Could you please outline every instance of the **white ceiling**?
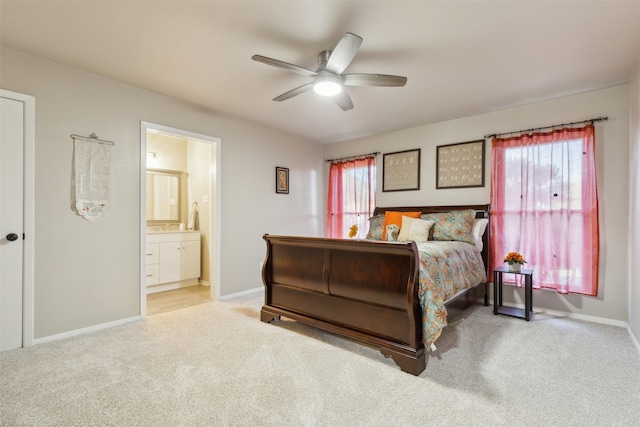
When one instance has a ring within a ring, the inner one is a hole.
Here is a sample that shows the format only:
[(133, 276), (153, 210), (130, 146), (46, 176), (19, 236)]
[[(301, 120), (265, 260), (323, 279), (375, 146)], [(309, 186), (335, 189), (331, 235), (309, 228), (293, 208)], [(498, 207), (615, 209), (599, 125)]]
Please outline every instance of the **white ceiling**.
[[(0, 0), (0, 40), (3, 47), (34, 55), (198, 105), (214, 112), (236, 116), (325, 143), (468, 116), (627, 82), (640, 55), (640, 1), (299, 1), (12, 1)], [(273, 102), (273, 97), (308, 82), (309, 78), (250, 60), (256, 53), (315, 70), (319, 51), (333, 48), (346, 31), (364, 38), (359, 52), (345, 72), (394, 74), (408, 77), (405, 88), (349, 87), (355, 109), (344, 112), (329, 100), (309, 92), (283, 102)]]

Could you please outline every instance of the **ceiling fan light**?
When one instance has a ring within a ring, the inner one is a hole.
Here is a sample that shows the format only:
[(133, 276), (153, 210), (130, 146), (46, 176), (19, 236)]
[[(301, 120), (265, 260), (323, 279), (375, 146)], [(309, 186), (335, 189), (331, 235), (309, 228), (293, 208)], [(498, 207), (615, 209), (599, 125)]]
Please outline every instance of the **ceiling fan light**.
[(318, 94), (322, 96), (334, 96), (340, 93), (343, 89), (339, 79), (332, 76), (317, 76), (314, 82), (314, 91)]

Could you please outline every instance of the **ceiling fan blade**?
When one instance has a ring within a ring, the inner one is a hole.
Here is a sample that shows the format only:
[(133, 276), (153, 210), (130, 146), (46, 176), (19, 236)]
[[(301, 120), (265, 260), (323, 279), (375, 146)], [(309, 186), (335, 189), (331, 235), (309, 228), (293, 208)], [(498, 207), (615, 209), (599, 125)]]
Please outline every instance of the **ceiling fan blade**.
[(251, 59), (258, 62), (261, 62), (268, 65), (284, 69), (300, 74), (311, 77), (315, 76), (317, 73), (314, 71), (292, 64), (282, 61), (260, 55), (253, 55)]
[(278, 102), (286, 100), (301, 94), (312, 89), (313, 87), (313, 83), (309, 83), (304, 85), (303, 85), (282, 94), (274, 98), (273, 97), (273, 101), (278, 101)]
[(334, 99), (336, 103), (343, 111), (347, 111), (353, 109), (354, 107), (353, 103), (349, 95), (346, 91), (347, 90), (343, 90), (337, 95), (335, 95)]
[(346, 33), (344, 37), (341, 39), (333, 50), (326, 64), (326, 69), (337, 74), (341, 74), (351, 62), (355, 56), (362, 42), (363, 38), (351, 33)]
[(378, 74), (342, 74), (344, 85), (351, 86), (365, 86), (388, 87), (400, 87), (405, 85), (407, 81), (406, 77), (392, 75)]

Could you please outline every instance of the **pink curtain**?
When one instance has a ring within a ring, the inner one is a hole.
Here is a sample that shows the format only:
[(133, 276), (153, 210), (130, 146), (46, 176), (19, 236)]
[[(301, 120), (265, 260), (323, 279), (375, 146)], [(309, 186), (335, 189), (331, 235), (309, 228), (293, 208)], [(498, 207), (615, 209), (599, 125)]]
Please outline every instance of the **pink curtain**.
[(375, 170), (375, 156), (330, 164), (327, 212), (327, 236), (331, 238), (347, 238), (350, 228), (353, 224), (358, 226), (357, 238), (365, 238), (368, 227), (368, 220), (372, 215), (375, 208)]
[(597, 198), (594, 151), (594, 125), (588, 125), (583, 128), (570, 128), (506, 138), (493, 139), (492, 161), (491, 202), (492, 207), (491, 234), (492, 267), (502, 266), (504, 257), (510, 251), (516, 251), (522, 254), (528, 262), (524, 267), (534, 269), (533, 280), (534, 287), (555, 289), (558, 293), (574, 293), (595, 296), (598, 290), (599, 240)]

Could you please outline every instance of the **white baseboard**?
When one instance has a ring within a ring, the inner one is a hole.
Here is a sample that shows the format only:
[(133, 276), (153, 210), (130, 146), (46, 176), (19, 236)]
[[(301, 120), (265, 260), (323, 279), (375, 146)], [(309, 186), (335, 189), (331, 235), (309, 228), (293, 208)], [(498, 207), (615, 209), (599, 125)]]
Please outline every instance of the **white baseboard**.
[[(627, 322), (622, 320), (618, 320), (582, 314), (542, 308), (534, 305), (533, 309), (534, 313), (541, 313), (559, 317), (571, 318), (595, 323), (604, 324), (625, 328), (629, 328)], [(519, 303), (515, 304), (510, 303), (508, 304), (502, 304), (506, 307), (512, 307), (522, 309), (524, 309), (524, 304)], [(493, 302), (492, 298), (489, 298), (489, 306), (493, 309)], [(477, 302), (483, 304), (485, 299), (481, 298), (477, 300)]]
[(245, 291), (240, 292), (231, 294), (230, 295), (220, 296), (219, 301), (225, 301), (239, 297), (256, 293), (265, 291), (264, 290), (264, 286), (261, 286), (256, 288)]
[[(49, 336), (35, 339), (32, 341), (31, 345), (35, 345), (72, 337), (105, 329), (136, 321), (141, 320), (141, 316), (134, 316), (131, 317), (93, 326), (85, 328), (70, 331), (59, 334)], [(264, 287), (261, 286), (256, 288), (220, 297), (219, 301), (231, 300), (231, 299), (264, 291)]]
[(186, 280), (171, 282), (160, 284), (148, 286), (146, 288), (146, 293), (149, 294), (161, 292), (194, 286), (198, 285), (199, 283), (197, 279), (186, 279)]
[(639, 355), (640, 355), (640, 343), (633, 333), (630, 327), (627, 324), (627, 328), (626, 328), (631, 339)]
[(136, 321), (141, 320), (140, 315), (114, 321), (85, 328), (70, 331), (66, 332), (60, 334), (52, 335), (45, 337), (34, 339), (32, 343), (33, 345), (45, 343), (80, 335), (105, 329)]
[[(587, 321), (595, 323), (610, 325), (624, 328), (628, 328), (628, 325), (626, 321), (605, 318), (594, 316), (568, 312), (538, 308), (534, 306), (534, 312), (539, 313), (550, 314), (548, 315), (563, 317)], [(524, 308), (524, 305), (518, 304), (519, 308)]]

